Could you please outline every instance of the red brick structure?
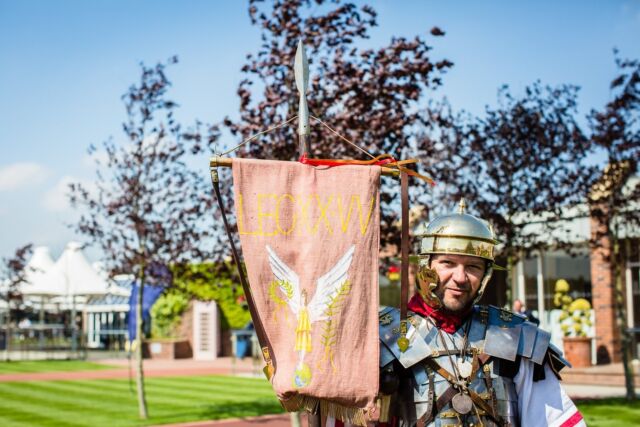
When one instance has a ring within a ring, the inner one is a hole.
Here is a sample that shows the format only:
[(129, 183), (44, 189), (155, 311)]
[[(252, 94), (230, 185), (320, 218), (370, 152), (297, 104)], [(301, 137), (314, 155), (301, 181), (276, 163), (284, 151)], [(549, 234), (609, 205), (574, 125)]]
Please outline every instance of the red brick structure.
[(145, 341), (143, 348), (143, 354), (144, 358), (169, 360), (185, 358), (191, 358), (193, 355), (193, 305), (191, 302), (182, 315), (181, 322), (176, 335), (177, 339), (151, 340)]
[(611, 240), (606, 233), (606, 226), (592, 216), (590, 220), (592, 240), (596, 243), (590, 253), (591, 265), (592, 303), (595, 315), (596, 351), (597, 364), (603, 364), (621, 361), (621, 347), (620, 332), (617, 326), (615, 305), (616, 301), (615, 278), (611, 258), (613, 249)]
[(149, 340), (144, 342), (143, 347), (143, 358), (150, 359), (171, 360), (176, 359), (191, 358), (193, 354), (190, 342), (186, 340)]
[[(595, 313), (596, 349), (596, 360), (598, 364), (602, 364), (620, 362), (622, 358), (621, 347), (621, 331), (617, 323), (616, 310), (616, 297), (623, 298), (623, 295), (616, 296), (616, 280), (613, 263), (614, 251), (610, 227), (613, 221), (614, 208), (623, 201), (615, 196), (621, 192), (633, 169), (630, 162), (625, 161), (608, 165), (599, 181), (592, 188), (589, 196), (590, 212), (592, 305)], [(625, 267), (619, 266), (619, 273), (623, 272)], [(619, 304), (625, 303), (620, 299)]]

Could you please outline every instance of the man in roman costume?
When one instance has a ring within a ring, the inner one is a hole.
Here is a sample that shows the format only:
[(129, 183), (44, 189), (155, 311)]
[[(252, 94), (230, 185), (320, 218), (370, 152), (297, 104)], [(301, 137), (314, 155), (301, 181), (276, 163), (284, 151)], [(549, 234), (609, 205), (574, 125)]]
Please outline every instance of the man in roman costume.
[(385, 308), (380, 311), (381, 365), (381, 406), (379, 426), (554, 426), (569, 427), (585, 425), (582, 416), (561, 386), (559, 371), (568, 363), (561, 357), (561, 352), (550, 343), (550, 335), (522, 316), (496, 307), (477, 305), (494, 271), (494, 248), (497, 242), (492, 229), (486, 222), (465, 212), (462, 201), (459, 212), (435, 218), (422, 230), (417, 292), (408, 303), (408, 319), (404, 326), (398, 309)]

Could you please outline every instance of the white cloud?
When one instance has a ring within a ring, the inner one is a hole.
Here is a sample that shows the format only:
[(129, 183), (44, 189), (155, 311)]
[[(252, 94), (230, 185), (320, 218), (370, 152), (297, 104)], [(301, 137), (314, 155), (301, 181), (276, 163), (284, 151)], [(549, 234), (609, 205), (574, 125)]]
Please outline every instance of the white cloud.
[(38, 184), (42, 182), (48, 173), (47, 169), (43, 166), (37, 163), (31, 162), (22, 162), (8, 165), (0, 168), (0, 192), (5, 191), (12, 191), (21, 189), (31, 185)]
[(45, 193), (42, 203), (45, 209), (51, 212), (64, 212), (72, 210), (68, 198), (69, 188), (69, 184), (74, 183), (81, 183), (84, 187), (90, 191), (94, 188), (94, 184), (83, 179), (71, 176), (63, 176), (55, 185), (55, 186)]

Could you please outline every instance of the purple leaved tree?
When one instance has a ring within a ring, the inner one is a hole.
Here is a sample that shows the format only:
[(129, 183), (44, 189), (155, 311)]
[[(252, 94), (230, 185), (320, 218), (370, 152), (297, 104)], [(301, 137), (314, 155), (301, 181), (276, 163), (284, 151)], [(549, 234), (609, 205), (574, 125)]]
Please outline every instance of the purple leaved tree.
[(469, 200), (469, 211), (488, 221), (493, 226), (500, 244), (500, 255), (506, 258), (509, 272), (520, 257), (552, 245), (566, 247), (570, 245), (569, 218), (580, 203), (584, 204), (586, 194), (593, 177), (593, 169), (584, 165), (591, 150), (591, 144), (578, 125), (576, 107), (577, 87), (566, 85), (553, 88), (536, 83), (526, 88), (523, 97), (513, 97), (506, 86), (501, 89), (497, 108), (487, 107), (483, 117), (472, 117), (462, 114), (455, 115), (447, 112), (440, 119), (443, 128), (440, 141), (450, 149), (450, 181), (457, 183), (447, 194), (451, 204), (463, 197)]
[[(237, 120), (225, 119), (225, 125), (241, 139), (283, 122), (297, 114), (299, 100), (294, 78), (293, 66), (298, 40), (302, 41), (307, 50), (310, 73), (308, 100), (310, 114), (322, 120), (346, 138), (375, 155), (387, 153), (399, 159), (413, 156), (416, 151), (416, 133), (424, 124), (423, 102), (440, 86), (443, 75), (453, 64), (445, 59), (435, 59), (425, 37), (394, 37), (386, 45), (376, 48), (362, 48), (377, 22), (374, 8), (341, 1), (301, 0), (280, 0), (273, 2), (249, 1), (249, 13), (252, 23), (261, 30), (261, 42), (256, 52), (248, 55), (242, 73), (244, 77), (239, 86), (240, 114)], [(256, 142), (245, 145), (239, 156), (285, 160), (294, 160), (299, 157), (295, 123), (265, 134)], [(311, 117), (311, 157), (326, 158), (369, 158)], [(382, 244), (398, 242), (397, 216), (399, 191), (397, 183), (386, 182), (381, 191), (381, 228)], [(437, 38), (445, 33), (434, 27), (429, 33)], [(430, 158), (422, 168), (429, 175)], [(423, 191), (429, 191), (423, 183), (418, 181)]]
[(137, 373), (136, 377), (140, 418), (148, 418), (144, 386), (142, 355), (142, 306), (144, 286), (156, 282), (169, 286), (173, 283), (169, 267), (208, 258), (215, 231), (211, 223), (212, 201), (210, 186), (207, 176), (193, 171), (187, 166), (190, 156), (204, 153), (207, 143), (215, 141), (215, 128), (208, 138), (202, 138), (199, 133), (184, 133), (173, 115), (178, 105), (166, 96), (170, 83), (165, 74), (165, 67), (178, 61), (174, 58), (150, 68), (143, 65), (140, 81), (131, 87), (122, 97), (128, 117), (123, 124), (124, 138), (120, 145), (111, 140), (104, 143), (100, 155), (96, 156), (96, 177), (93, 188), (74, 183), (70, 187), (70, 199), (73, 205), (82, 209), (82, 215), (74, 228), (101, 250), (111, 273), (134, 273), (139, 284), (136, 315), (137, 343), (135, 350)]
[(640, 61), (620, 59), (616, 53), (616, 64), (618, 68), (618, 74), (611, 83), (612, 99), (600, 110), (593, 110), (589, 116), (591, 131), (591, 139), (596, 146), (605, 153), (605, 162), (598, 181), (593, 187), (589, 195), (590, 213), (592, 218), (597, 225), (592, 232), (592, 243), (596, 256), (601, 257), (611, 266), (611, 275), (615, 285), (614, 303), (617, 324), (620, 332), (620, 347), (625, 374), (626, 396), (628, 400), (635, 400), (635, 394), (632, 370), (630, 364), (631, 337), (627, 329), (627, 317), (624, 302), (622, 271), (624, 254), (629, 258), (631, 253), (631, 237), (637, 237), (640, 226), (640, 180), (638, 176), (638, 163), (640, 159)]
[(9, 360), (11, 348), (12, 320), (11, 316), (12, 306), (16, 303), (22, 301), (21, 287), (26, 283), (29, 270), (27, 263), (32, 251), (32, 244), (27, 244), (16, 249), (14, 255), (2, 259), (0, 274), (0, 289), (3, 298), (7, 305), (7, 314), (5, 320), (5, 360)]

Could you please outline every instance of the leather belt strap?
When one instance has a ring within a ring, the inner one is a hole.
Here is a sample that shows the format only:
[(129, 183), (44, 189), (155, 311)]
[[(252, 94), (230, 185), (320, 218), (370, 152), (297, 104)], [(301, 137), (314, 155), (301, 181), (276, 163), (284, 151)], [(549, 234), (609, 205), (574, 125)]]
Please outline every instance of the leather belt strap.
[(497, 400), (495, 394), (495, 390), (493, 387), (491, 375), (489, 371), (485, 369), (484, 374), (485, 384), (488, 391), (491, 397), (491, 405), (489, 405), (483, 400), (478, 396), (478, 399), (483, 401), (484, 404), (489, 407), (489, 411), (483, 408), (488, 414), (492, 415), (492, 418), (501, 425), (504, 425), (504, 420), (498, 415), (497, 410)]
[(450, 403), (454, 396), (458, 394), (460, 392), (453, 387), (454, 386), (449, 386), (449, 388), (437, 399), (436, 404), (436, 409), (438, 413), (441, 412), (444, 407)]
[(478, 359), (481, 365), (485, 365), (487, 363), (491, 356), (485, 353), (482, 353), (478, 355)]
[(407, 311), (409, 287), (409, 229), (408, 184), (408, 174), (403, 171), (400, 175), (401, 181), (401, 288), (400, 317), (403, 321), (407, 319)]
[(492, 405), (487, 404), (479, 395), (472, 390), (468, 389), (469, 395), (473, 402), (485, 412), (486, 412), (488, 416), (494, 420), (497, 424), (501, 426), (505, 425), (504, 420), (497, 413)]
[[(476, 393), (467, 387), (467, 391), (474, 404), (481, 409), (499, 425), (504, 425), (504, 420), (497, 414), (495, 405), (489, 405)], [(439, 374), (452, 384), (457, 384), (457, 379), (433, 359), (429, 358), (424, 361), (428, 366)], [(460, 391), (451, 386), (436, 400), (436, 408), (439, 413), (452, 399)], [(473, 364), (472, 379), (480, 367), (486, 363), (489, 359), (489, 355), (483, 354), (478, 356), (474, 355)], [(492, 393), (492, 401), (495, 401), (494, 391), (491, 384), (490, 374), (485, 370), (485, 381), (489, 377), (487, 385)]]
[(230, 245), (233, 257), (240, 279), (257, 337), (266, 365), (263, 371), (270, 381), (275, 371), (275, 366), (271, 357), (271, 347), (260, 318), (258, 315), (254, 299), (252, 295), (251, 290), (239, 257), (226, 216), (219, 187), (219, 178), (216, 168), (211, 168), (211, 174), (212, 182), (217, 201), (225, 229)]
[[(437, 363), (434, 359), (430, 358), (426, 358), (425, 362), (431, 369), (435, 371), (443, 377), (452, 384), (457, 384), (458, 381), (456, 377)], [(472, 364), (473, 368), (471, 378), (473, 378), (477, 372), (480, 366), (479, 360), (479, 356), (474, 354)]]
[[(433, 421), (434, 417), (434, 398), (435, 394), (434, 379), (434, 375), (433, 371), (425, 367), (425, 370), (428, 376), (429, 383), (428, 402), (429, 408), (427, 412), (421, 417), (417, 420), (416, 427), (425, 427), (429, 425)], [(436, 406), (437, 408), (437, 402), (435, 402)]]

